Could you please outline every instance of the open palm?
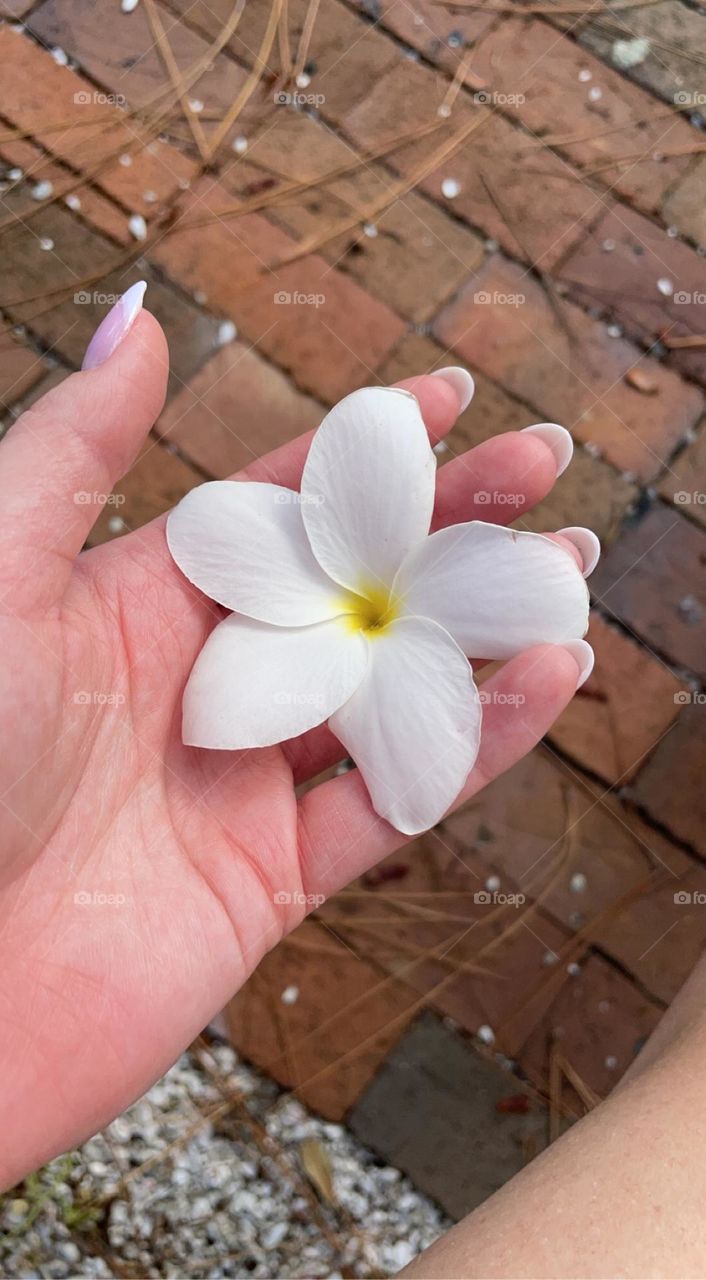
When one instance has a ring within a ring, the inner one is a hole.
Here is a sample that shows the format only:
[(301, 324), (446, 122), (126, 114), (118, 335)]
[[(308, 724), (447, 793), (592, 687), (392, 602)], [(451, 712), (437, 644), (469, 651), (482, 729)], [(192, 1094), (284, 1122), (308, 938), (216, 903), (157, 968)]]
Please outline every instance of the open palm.
[[(0, 968), (2, 1183), (9, 1185), (29, 1169), (101, 1127), (158, 1077), (315, 899), (335, 891), (402, 842), (403, 837), (375, 815), (356, 771), (325, 781), (298, 799), (296, 787), (341, 759), (342, 749), (325, 726), (280, 747), (236, 753), (204, 751), (181, 745), (180, 696), (196, 655), (222, 611), (193, 588), (169, 558), (162, 519), (108, 545), (78, 555), (103, 500), (133, 460), (162, 405), (167, 369), (166, 343), (156, 322), (145, 313), (102, 368), (73, 376), (17, 421), (0, 447), (0, 641), (2, 648), (0, 698), (6, 744), (0, 767)], [(440, 470), (435, 524), (482, 518), (500, 522), (539, 501), (555, 481), (556, 466), (549, 446), (535, 434), (512, 433), (489, 441)], [(531, 748), (574, 694), (578, 664), (566, 648), (546, 646), (523, 653), (491, 677), (495, 688), (523, 692), (522, 712), (502, 697), (486, 704), (482, 750), (463, 795), (468, 797)], [(443, 378), (428, 376), (403, 384), (413, 388), (434, 441), (451, 428), (459, 410), (456, 392)], [(308, 445), (306, 436), (252, 465), (246, 475), (296, 488)], [(520, 505), (475, 505), (474, 493), (521, 492)]]

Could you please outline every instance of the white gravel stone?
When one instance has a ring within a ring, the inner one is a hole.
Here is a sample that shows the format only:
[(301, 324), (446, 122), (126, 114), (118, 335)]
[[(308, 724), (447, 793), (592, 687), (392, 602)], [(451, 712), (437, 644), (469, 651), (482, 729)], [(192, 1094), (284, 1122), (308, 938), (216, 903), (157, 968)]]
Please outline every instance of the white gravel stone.
[[(229, 1044), (213, 1043), (208, 1071), (188, 1053), (131, 1109), (79, 1149), (50, 1163), (27, 1188), (20, 1186), (0, 1200), (0, 1275), (19, 1280), (88, 1277), (103, 1280), (122, 1274), (200, 1280), (247, 1276), (269, 1280), (334, 1280), (341, 1276), (392, 1276), (449, 1225), (438, 1209), (395, 1168), (383, 1166), (343, 1126), (323, 1121), (240, 1061)], [(321, 1204), (302, 1171), (300, 1143), (305, 1138), (318, 1142), (330, 1166), (335, 1204)], [(85, 1206), (97, 1206), (87, 1221), (107, 1243), (106, 1258), (91, 1252), (91, 1234), (74, 1225)], [(237, 1099), (231, 1111), (194, 1129), (201, 1116), (230, 1097)], [(264, 1138), (257, 1141), (247, 1113), (252, 1113)], [(153, 1161), (143, 1174), (135, 1171), (147, 1160)]]

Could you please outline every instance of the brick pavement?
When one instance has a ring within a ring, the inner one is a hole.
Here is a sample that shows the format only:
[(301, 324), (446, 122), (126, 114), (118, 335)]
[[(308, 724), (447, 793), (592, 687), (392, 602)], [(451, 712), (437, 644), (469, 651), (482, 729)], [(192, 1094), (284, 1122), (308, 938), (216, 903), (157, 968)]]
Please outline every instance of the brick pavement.
[[(0, 232), (4, 238), (0, 396), (3, 425), (79, 361), (109, 295), (146, 275), (149, 304), (165, 326), (173, 355), (169, 402), (149, 441), (90, 539), (114, 539), (163, 511), (206, 476), (223, 476), (319, 421), (327, 406), (353, 388), (459, 362), (473, 370), (479, 388), (440, 461), (492, 435), (544, 418), (566, 422), (578, 445), (573, 465), (524, 528), (591, 524), (604, 541), (604, 559), (592, 582), (596, 671), (540, 749), (468, 806), (330, 904), (270, 958), (229, 1010), (232, 1035), (244, 1052), (330, 1117), (365, 1116), (365, 1140), (376, 1145), (369, 1081), (427, 1008), (451, 1019), (462, 1037), (490, 1026), (495, 1051), (545, 1097), (556, 1045), (588, 1087), (601, 1095), (619, 1077), (692, 966), (706, 934), (704, 867), (706, 464), (706, 162), (702, 119), (705, 16), (680, 0), (590, 16), (454, 10), (423, 0), (322, 0), (309, 32), (306, 0), (291, 0), (275, 33), (267, 0), (249, 0), (234, 30), (230, 2), (155, 1), (124, 14), (116, 3), (1, 2), (0, 53), (5, 85), (0, 133)], [(155, 14), (183, 81), (174, 86), (155, 32)], [(473, 900), (477, 893), (525, 894), (524, 906)], [(579, 1115), (584, 1103), (569, 1089), (569, 1111)], [(435, 1036), (433, 1018), (415, 1045)]]

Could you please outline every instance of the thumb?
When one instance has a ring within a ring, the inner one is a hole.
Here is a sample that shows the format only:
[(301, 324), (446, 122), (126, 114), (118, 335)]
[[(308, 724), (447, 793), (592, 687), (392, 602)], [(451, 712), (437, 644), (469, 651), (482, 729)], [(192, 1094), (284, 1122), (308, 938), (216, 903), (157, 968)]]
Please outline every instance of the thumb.
[(154, 317), (142, 311), (143, 282), (127, 291), (100, 325), (87, 351), (83, 371), (70, 376), (17, 419), (0, 446), (0, 595), (13, 609), (45, 607), (62, 595), (74, 561), (113, 487), (131, 465), (164, 403), (168, 368), (168, 351), (164, 334)]

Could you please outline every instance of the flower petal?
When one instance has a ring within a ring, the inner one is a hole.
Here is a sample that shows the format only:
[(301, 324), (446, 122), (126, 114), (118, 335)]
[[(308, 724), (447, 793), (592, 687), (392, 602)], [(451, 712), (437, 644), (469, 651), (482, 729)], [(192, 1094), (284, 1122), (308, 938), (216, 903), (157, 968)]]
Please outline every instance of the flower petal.
[(313, 551), (320, 565), (339, 583), (357, 593), (389, 587), (406, 553), (428, 533), (433, 506), (436, 462), (416, 398), (406, 391), (390, 388), (364, 388), (348, 396), (330, 411), (315, 434), (305, 465), (302, 480), (303, 518)]
[(340, 612), (340, 589), (327, 577), (313, 556), (304, 527), (299, 494), (279, 486), (254, 482), (214, 481), (190, 490), (167, 518), (167, 540), (171, 554), (185, 576), (203, 592), (227, 608), (276, 625), (301, 626), (331, 618)]
[(394, 596), (401, 601), (405, 613), (433, 618), (446, 629), (469, 658), (506, 659), (538, 643), (558, 643), (583, 636), (587, 630), (589, 598), (584, 579), (571, 553), (542, 535), (476, 521), (440, 529), (410, 554), (400, 570), (393, 587)]
[(287, 628), (272, 626), (233, 614), (215, 627), (196, 660), (185, 689), (183, 703), (183, 740), (187, 745), (230, 750), (273, 745), (303, 733), (326, 720), (328, 716), (346, 701), (364, 678), (368, 660), (365, 642), (359, 633), (352, 633), (338, 621), (328, 621), (308, 627)]
[(480, 741), (481, 704), (469, 664), (452, 638), (437, 624), (424, 618), (404, 618), (393, 623), (369, 643), (370, 659), (367, 673), (354, 695), (330, 718), (330, 727), (357, 764), (368, 789), (374, 809), (400, 831), (412, 835), (427, 829), (441, 818), (460, 791), (475, 761)]

